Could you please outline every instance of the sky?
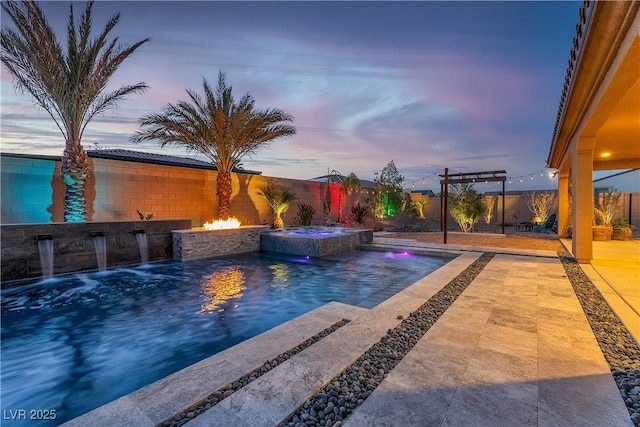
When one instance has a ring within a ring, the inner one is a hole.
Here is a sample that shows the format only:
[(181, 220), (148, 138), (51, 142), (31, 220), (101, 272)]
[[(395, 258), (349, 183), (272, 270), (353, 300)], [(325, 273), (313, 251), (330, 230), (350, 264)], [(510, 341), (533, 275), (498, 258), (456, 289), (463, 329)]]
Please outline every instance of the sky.
[[(307, 179), (323, 175), (333, 170), (371, 180), (393, 159), (407, 189), (440, 189), (434, 177), (447, 167), (452, 173), (497, 170), (507, 170), (507, 190), (557, 189), (557, 181), (549, 177), (545, 166), (580, 6), (578, 2), (241, 2), (97, 1), (93, 11), (93, 28), (101, 31), (110, 16), (120, 12), (120, 21), (111, 34), (127, 45), (147, 38), (151, 39), (122, 64), (110, 82), (112, 90), (129, 83), (147, 82), (149, 91), (129, 97), (116, 108), (96, 118), (87, 127), (82, 140), (86, 148), (117, 148), (206, 159), (180, 148), (161, 148), (154, 142), (135, 145), (129, 141), (143, 115), (161, 112), (168, 104), (187, 99), (186, 88), (202, 93), (203, 78), (215, 86), (219, 70), (224, 71), (236, 98), (250, 92), (259, 108), (279, 108), (293, 116), (297, 134), (290, 138), (276, 141), (241, 163), (246, 169), (257, 170), (268, 176)], [(50, 117), (25, 94), (16, 93), (10, 73), (1, 67), (1, 148), (3, 152), (61, 155), (65, 141)], [(42, 2), (42, 8), (59, 37), (65, 37), (70, 2)], [(84, 10), (85, 2), (73, 3), (76, 17)], [(480, 191), (498, 191), (500, 183), (490, 183)], [(12, 27), (3, 11), (2, 27)]]

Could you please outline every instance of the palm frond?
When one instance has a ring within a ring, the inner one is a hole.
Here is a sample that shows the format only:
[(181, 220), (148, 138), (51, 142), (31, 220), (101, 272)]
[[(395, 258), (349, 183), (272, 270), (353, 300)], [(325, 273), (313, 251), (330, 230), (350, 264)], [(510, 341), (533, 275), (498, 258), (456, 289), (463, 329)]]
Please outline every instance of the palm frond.
[(67, 28), (66, 53), (62, 48), (38, 3), (33, 1), (15, 2), (2, 2), (2, 7), (14, 23), (16, 30), (2, 28), (1, 37), (2, 62), (14, 78), (16, 89), (32, 96), (36, 103), (50, 115), (69, 144), (79, 144), (86, 125), (97, 115), (114, 106), (128, 94), (144, 91), (148, 87), (143, 82), (123, 87), (108, 94), (101, 95), (111, 77), (124, 60), (149, 39), (142, 40), (132, 45), (118, 45), (116, 38), (108, 43), (107, 38), (120, 19), (118, 14), (111, 18), (96, 39), (91, 37), (93, 2), (89, 1), (77, 24), (71, 5)]
[(294, 126), (282, 122), (293, 122), (292, 116), (278, 109), (255, 110), (255, 100), (248, 94), (236, 101), (233, 96), (231, 86), (227, 84), (225, 72), (220, 71), (218, 77), (218, 85), (215, 89), (203, 78), (203, 96), (192, 90), (187, 88), (188, 100), (180, 101), (176, 104), (169, 104), (162, 113), (148, 115), (141, 118), (139, 124), (141, 129), (130, 139), (134, 143), (152, 140), (157, 140), (161, 146), (170, 145), (178, 145), (205, 155), (221, 170), (230, 170), (239, 164), (243, 157), (254, 154), (273, 140), (294, 135), (296, 131)]

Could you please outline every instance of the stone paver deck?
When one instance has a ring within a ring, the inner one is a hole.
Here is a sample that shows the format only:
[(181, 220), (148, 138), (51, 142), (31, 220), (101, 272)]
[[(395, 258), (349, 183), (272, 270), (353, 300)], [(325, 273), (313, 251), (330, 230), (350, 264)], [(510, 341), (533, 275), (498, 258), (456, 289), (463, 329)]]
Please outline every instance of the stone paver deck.
[(484, 270), (354, 414), (346, 420), (345, 426), (529, 426), (632, 426), (631, 421), (609, 369), (559, 260), (505, 255), (497, 255)]

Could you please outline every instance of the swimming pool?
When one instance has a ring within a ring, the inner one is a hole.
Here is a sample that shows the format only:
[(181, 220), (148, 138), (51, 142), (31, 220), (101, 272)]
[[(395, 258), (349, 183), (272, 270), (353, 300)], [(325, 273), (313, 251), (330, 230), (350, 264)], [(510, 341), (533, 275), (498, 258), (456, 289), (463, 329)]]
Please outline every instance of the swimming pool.
[(351, 251), (334, 257), (320, 258), (254, 253), (186, 262), (168, 262), (58, 278), (2, 291), (1, 373), (2, 407), (4, 414), (14, 414), (16, 410), (55, 410), (56, 420), (41, 423), (12, 421), (11, 425), (55, 425), (75, 417), (331, 301), (336, 301), (371, 308), (448, 262), (451, 258), (415, 256), (405, 253)]

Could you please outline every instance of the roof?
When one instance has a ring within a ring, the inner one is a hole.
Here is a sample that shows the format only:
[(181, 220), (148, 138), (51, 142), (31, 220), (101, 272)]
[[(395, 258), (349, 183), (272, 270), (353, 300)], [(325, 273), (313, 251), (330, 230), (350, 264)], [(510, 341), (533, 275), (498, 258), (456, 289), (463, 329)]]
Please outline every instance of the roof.
[(547, 167), (566, 170), (570, 167), (571, 153), (577, 149), (593, 152), (593, 170), (613, 170), (637, 167), (640, 163), (637, 146), (637, 136), (640, 131), (640, 102), (640, 67), (640, 36), (637, 29), (640, 24), (640, 1), (585, 1), (581, 7), (571, 50), (547, 160)]
[[(96, 150), (86, 150), (89, 157), (115, 160), (164, 165), (184, 167), (213, 170), (218, 170), (212, 163), (190, 158), (176, 156), (119, 149), (100, 149)], [(247, 170), (240, 168), (234, 168), (232, 172), (260, 175), (263, 172)]]
[[(347, 178), (346, 176), (339, 174), (330, 174), (308, 179), (309, 181), (320, 182), (327, 182), (328, 179), (330, 183), (335, 183), (339, 184)], [(361, 179), (359, 177), (361, 188), (370, 189), (375, 188), (375, 184), (373, 181)]]

